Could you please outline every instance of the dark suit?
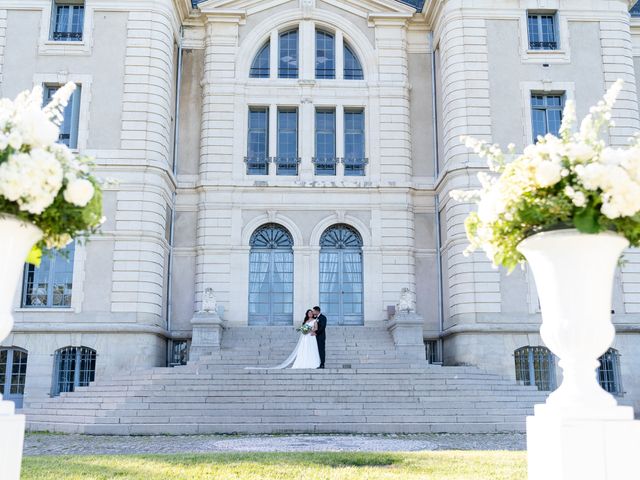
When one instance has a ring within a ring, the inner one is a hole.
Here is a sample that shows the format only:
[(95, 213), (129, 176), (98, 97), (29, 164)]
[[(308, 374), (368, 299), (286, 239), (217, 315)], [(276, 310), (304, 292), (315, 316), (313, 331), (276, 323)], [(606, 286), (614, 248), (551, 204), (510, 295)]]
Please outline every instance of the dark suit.
[(316, 338), (318, 346), (318, 350), (321, 362), (320, 367), (324, 367), (325, 361), (325, 350), (326, 332), (327, 318), (321, 313), (317, 318), (318, 327), (316, 333)]

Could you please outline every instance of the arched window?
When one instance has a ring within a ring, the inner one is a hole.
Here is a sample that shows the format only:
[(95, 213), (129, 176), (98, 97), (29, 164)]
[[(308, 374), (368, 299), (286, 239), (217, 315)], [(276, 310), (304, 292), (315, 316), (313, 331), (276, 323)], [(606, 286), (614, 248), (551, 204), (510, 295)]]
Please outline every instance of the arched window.
[(39, 267), (29, 264), (25, 264), (22, 303), (23, 308), (67, 308), (71, 306), (73, 277), (73, 270), (75, 243), (73, 242), (60, 251), (47, 252), (43, 257)]
[(344, 46), (344, 79), (349, 80), (363, 80), (364, 78), (363, 70), (360, 62), (358, 58), (349, 45), (345, 41)]
[(340, 224), (328, 228), (323, 234), (320, 240), (320, 305), (330, 324), (339, 325), (363, 325), (363, 281), (362, 240), (360, 234), (354, 229), (347, 225)]
[(535, 385), (540, 390), (550, 391), (556, 389), (555, 362), (555, 358), (548, 348), (541, 346), (526, 346), (518, 349), (514, 352), (516, 375), (516, 381), (520, 382), (524, 385)]
[(250, 78), (269, 78), (270, 74), (270, 42), (268, 41), (261, 49), (255, 57), (252, 64), (250, 72)]
[(322, 30), (316, 30), (316, 43), (315, 47), (316, 55), (316, 79), (335, 79), (336, 74), (335, 67), (335, 39), (333, 34)]
[(252, 236), (250, 242), (251, 246), (249, 272), (249, 325), (293, 325), (293, 239), (289, 232), (282, 226), (275, 224), (267, 224), (257, 229)]
[(28, 354), (26, 350), (14, 347), (0, 349), (0, 393), (4, 400), (14, 401), (16, 408), (22, 408), (25, 383)]
[(298, 42), (298, 29), (295, 29), (284, 32), (279, 35), (279, 78), (288, 78), (293, 79), (298, 78), (298, 71), (299, 67), (298, 56), (299, 47)]
[(54, 370), (52, 390), (52, 396), (56, 396), (63, 392), (73, 392), (77, 386), (86, 386), (95, 379), (96, 357), (96, 351), (87, 347), (73, 347), (69, 346), (56, 351), (54, 355)]
[(620, 355), (618, 351), (612, 348), (611, 348), (599, 358), (600, 365), (597, 370), (597, 374), (598, 380), (602, 388), (608, 392), (615, 395), (622, 395), (623, 393), (620, 369)]

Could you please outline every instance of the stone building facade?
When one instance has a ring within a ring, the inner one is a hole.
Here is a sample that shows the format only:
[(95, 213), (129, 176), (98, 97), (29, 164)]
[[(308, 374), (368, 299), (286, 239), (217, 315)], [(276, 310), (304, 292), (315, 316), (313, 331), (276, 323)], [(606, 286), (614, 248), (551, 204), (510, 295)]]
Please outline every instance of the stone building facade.
[[(523, 148), (542, 129), (553, 130), (561, 103), (574, 98), (581, 116), (618, 77), (626, 81), (609, 139), (618, 146), (639, 128), (636, 76), (640, 73), (640, 19), (631, 18), (627, 0), (432, 0), (425, 3), (387, 0), (207, 0), (193, 6), (190, 0), (0, 0), (0, 94), (10, 97), (37, 84), (50, 89), (69, 81), (80, 85), (66, 124), (73, 147), (96, 157), (101, 177), (116, 180), (105, 187), (105, 224), (100, 235), (74, 249), (71, 263), (49, 260), (50, 272), (26, 270), (22, 290), (15, 293), (15, 332), (3, 342), (6, 364), (18, 365), (16, 384), (24, 382), (24, 396), (38, 398), (121, 371), (182, 362), (189, 344), (194, 314), (202, 309), (204, 291), (213, 292), (218, 313), (230, 327), (295, 324), (309, 306), (321, 303), (332, 326), (383, 326), (405, 287), (414, 292), (430, 356), (446, 365), (471, 364), (532, 384), (556, 368), (538, 347), (540, 315), (534, 282), (527, 269), (506, 276), (480, 253), (466, 258), (463, 220), (470, 207), (450, 201), (449, 191), (472, 186), (483, 163), (458, 142), (462, 134)], [(619, 333), (603, 369), (611, 372), (624, 402), (640, 406), (640, 252), (628, 251), (614, 288), (614, 320)]]

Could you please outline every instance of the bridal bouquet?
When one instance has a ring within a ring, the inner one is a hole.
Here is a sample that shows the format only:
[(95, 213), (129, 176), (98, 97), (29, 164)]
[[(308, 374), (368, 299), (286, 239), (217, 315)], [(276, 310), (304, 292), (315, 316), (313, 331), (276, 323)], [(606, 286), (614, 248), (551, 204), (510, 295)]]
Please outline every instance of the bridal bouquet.
[(49, 104), (42, 109), (42, 88), (36, 87), (33, 91), (20, 93), (15, 100), (0, 99), (0, 215), (9, 215), (38, 227), (43, 233), (43, 240), (36, 245), (28, 260), (33, 263), (39, 263), (42, 248), (62, 248), (78, 236), (87, 236), (95, 232), (102, 222), (102, 195), (99, 182), (91, 173), (92, 163), (89, 158), (75, 154), (65, 145), (58, 143), (60, 125), (63, 119), (63, 110), (76, 87), (72, 82), (58, 90)]
[[(576, 131), (575, 104), (569, 100), (564, 111), (559, 136), (549, 134), (524, 149), (524, 153), (508, 163), (499, 146), (463, 136), (464, 143), (482, 158), (487, 158), (490, 171), (477, 174), (482, 188), (475, 191), (453, 191), (452, 196), (455, 200), (478, 203), (478, 211), (470, 214), (464, 223), (470, 244), (465, 254), (481, 247), (496, 266), (501, 264), (511, 270), (524, 259), (515, 247), (527, 237), (545, 230), (564, 228), (575, 228), (582, 233), (597, 233), (607, 230), (614, 231), (627, 238), (632, 246), (640, 246), (640, 137), (633, 138), (627, 148), (611, 148), (601, 138), (603, 131), (612, 126), (611, 111), (624, 82), (618, 80), (594, 108), (593, 106)], [(510, 144), (509, 153), (514, 154), (514, 147)]]
[(296, 331), (301, 333), (305, 335), (309, 334), (312, 330), (312, 326), (309, 324), (305, 323), (296, 329)]

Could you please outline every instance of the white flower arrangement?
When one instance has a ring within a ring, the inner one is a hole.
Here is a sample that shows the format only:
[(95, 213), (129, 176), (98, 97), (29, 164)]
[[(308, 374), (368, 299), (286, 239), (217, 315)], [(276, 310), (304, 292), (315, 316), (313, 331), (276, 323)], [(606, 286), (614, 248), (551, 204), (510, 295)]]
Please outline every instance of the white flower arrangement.
[[(559, 137), (550, 134), (538, 138), (537, 143), (527, 146), (515, 160), (508, 162), (499, 146), (467, 137), (461, 138), (466, 146), (488, 161), (489, 171), (477, 174), (482, 188), (474, 191), (453, 191), (451, 196), (458, 201), (478, 203), (478, 210), (470, 214), (465, 223), (470, 245), (466, 253), (482, 248), (495, 265), (503, 265), (511, 270), (525, 258), (515, 249), (522, 240), (541, 231), (562, 228), (575, 228), (584, 233), (596, 233), (607, 230), (614, 231), (627, 238), (632, 246), (640, 246), (640, 136), (634, 137), (627, 148), (611, 148), (601, 137), (602, 132), (613, 125), (610, 113), (624, 83), (619, 79), (609, 90), (604, 97), (583, 120), (578, 130), (574, 131), (576, 123), (575, 104), (570, 100), (565, 106)], [(509, 152), (514, 155), (514, 145), (509, 145)]]
[(57, 143), (64, 110), (75, 87), (71, 82), (58, 90), (48, 105), (42, 108), (43, 91), (37, 86), (33, 91), (20, 93), (15, 100), (0, 99), (0, 214), (10, 215), (39, 227), (43, 233), (43, 240), (37, 246), (32, 260), (37, 259), (42, 247), (62, 248), (76, 237), (94, 233), (102, 222), (102, 195), (99, 182), (91, 173), (92, 161), (87, 157), (76, 155), (65, 145)]

